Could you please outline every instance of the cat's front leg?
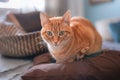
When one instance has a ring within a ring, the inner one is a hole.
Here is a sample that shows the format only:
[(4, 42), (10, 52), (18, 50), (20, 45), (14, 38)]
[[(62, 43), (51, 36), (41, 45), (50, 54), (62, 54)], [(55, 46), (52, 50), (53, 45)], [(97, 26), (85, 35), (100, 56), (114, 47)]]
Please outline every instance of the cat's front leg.
[(77, 61), (83, 59), (85, 55), (86, 54), (87, 54), (88, 49), (89, 51), (89, 47), (84, 47), (86, 48), (83, 48), (77, 53), (76, 58)]

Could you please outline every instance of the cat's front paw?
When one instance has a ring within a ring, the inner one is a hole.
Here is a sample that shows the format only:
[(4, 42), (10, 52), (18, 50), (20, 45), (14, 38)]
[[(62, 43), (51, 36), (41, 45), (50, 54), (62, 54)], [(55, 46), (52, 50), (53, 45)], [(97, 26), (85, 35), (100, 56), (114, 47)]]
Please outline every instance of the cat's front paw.
[(78, 61), (84, 58), (84, 55), (79, 55), (79, 53), (76, 57), (77, 62)]
[(82, 48), (81, 51), (81, 52), (85, 54), (89, 49), (89, 47), (84, 47), (86, 48)]

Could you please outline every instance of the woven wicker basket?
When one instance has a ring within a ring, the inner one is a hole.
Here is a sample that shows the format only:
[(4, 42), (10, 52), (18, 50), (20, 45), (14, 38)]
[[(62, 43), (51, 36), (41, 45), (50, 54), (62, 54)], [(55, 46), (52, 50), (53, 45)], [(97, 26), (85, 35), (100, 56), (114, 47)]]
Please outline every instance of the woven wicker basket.
[(42, 40), (40, 36), (40, 31), (38, 31), (27, 33), (23, 30), (13, 24), (9, 23), (5, 23), (7, 22), (3, 23), (0, 23), (0, 54), (11, 57), (22, 57), (31, 56), (39, 54), (41, 54), (48, 51), (46, 46)]

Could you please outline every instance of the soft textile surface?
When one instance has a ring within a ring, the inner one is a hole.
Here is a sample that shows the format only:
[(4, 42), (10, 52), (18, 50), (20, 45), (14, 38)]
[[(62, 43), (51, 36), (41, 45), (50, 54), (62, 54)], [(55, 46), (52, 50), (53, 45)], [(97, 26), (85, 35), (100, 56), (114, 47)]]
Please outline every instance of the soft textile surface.
[(120, 51), (120, 43), (110, 42), (108, 41), (104, 41), (102, 45), (102, 49), (113, 50), (115, 50)]
[(120, 17), (113, 17), (115, 18), (110, 18), (102, 20), (99, 20), (95, 22), (95, 27), (96, 27), (98, 31), (101, 35), (103, 39), (103, 41), (113, 41), (113, 40), (110, 30), (109, 25), (112, 23), (120, 22)]
[(120, 22), (115, 22), (117, 23), (111, 23), (109, 26), (112, 36), (115, 42), (120, 42)]
[(21, 80), (21, 76), (20, 78), (21, 74), (22, 74), (26, 71), (33, 65), (31, 60), (25, 59), (15, 59), (4, 57), (0, 55), (0, 80)]
[(32, 12), (28, 13), (24, 13), (14, 14), (16, 13), (12, 14), (15, 16), (13, 17), (17, 17), (16, 18), (20, 24), (24, 29), (25, 31), (30, 32), (37, 31), (41, 30), (40, 17), (39, 19), (40, 15), (39, 17), (40, 12)]
[(33, 67), (26, 72), (22, 77), (23, 80), (34, 80), (32, 79), (37, 80), (120, 80), (120, 53), (119, 51), (115, 51), (109, 50), (110, 51), (106, 51), (100, 55), (96, 57), (91, 58), (82, 60), (78, 62), (66, 64), (58, 64), (54, 63), (44, 64), (40, 64)]
[(34, 64), (35, 65), (45, 63), (49, 63), (47, 62), (51, 63), (52, 59), (53, 60), (50, 54), (48, 53), (44, 53), (44, 54), (36, 56), (33, 60)]

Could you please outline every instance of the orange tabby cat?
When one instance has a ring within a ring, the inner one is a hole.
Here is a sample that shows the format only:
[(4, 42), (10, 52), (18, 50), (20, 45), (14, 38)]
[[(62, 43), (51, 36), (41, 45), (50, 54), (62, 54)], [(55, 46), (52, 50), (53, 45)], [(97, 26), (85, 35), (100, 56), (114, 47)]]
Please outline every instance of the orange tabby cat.
[(47, 14), (43, 13), (40, 13), (41, 22), (42, 26), (43, 26), (41, 31), (41, 35), (43, 39), (47, 45), (51, 55), (56, 61), (57, 63), (61, 63), (72, 62), (76, 60), (78, 60), (86, 55), (94, 53), (100, 50), (101, 49), (102, 41), (101, 37), (94, 27), (87, 19), (80, 17), (75, 17), (71, 18), (71, 16), (70, 11), (68, 11), (61, 17), (53, 17), (49, 18)]

